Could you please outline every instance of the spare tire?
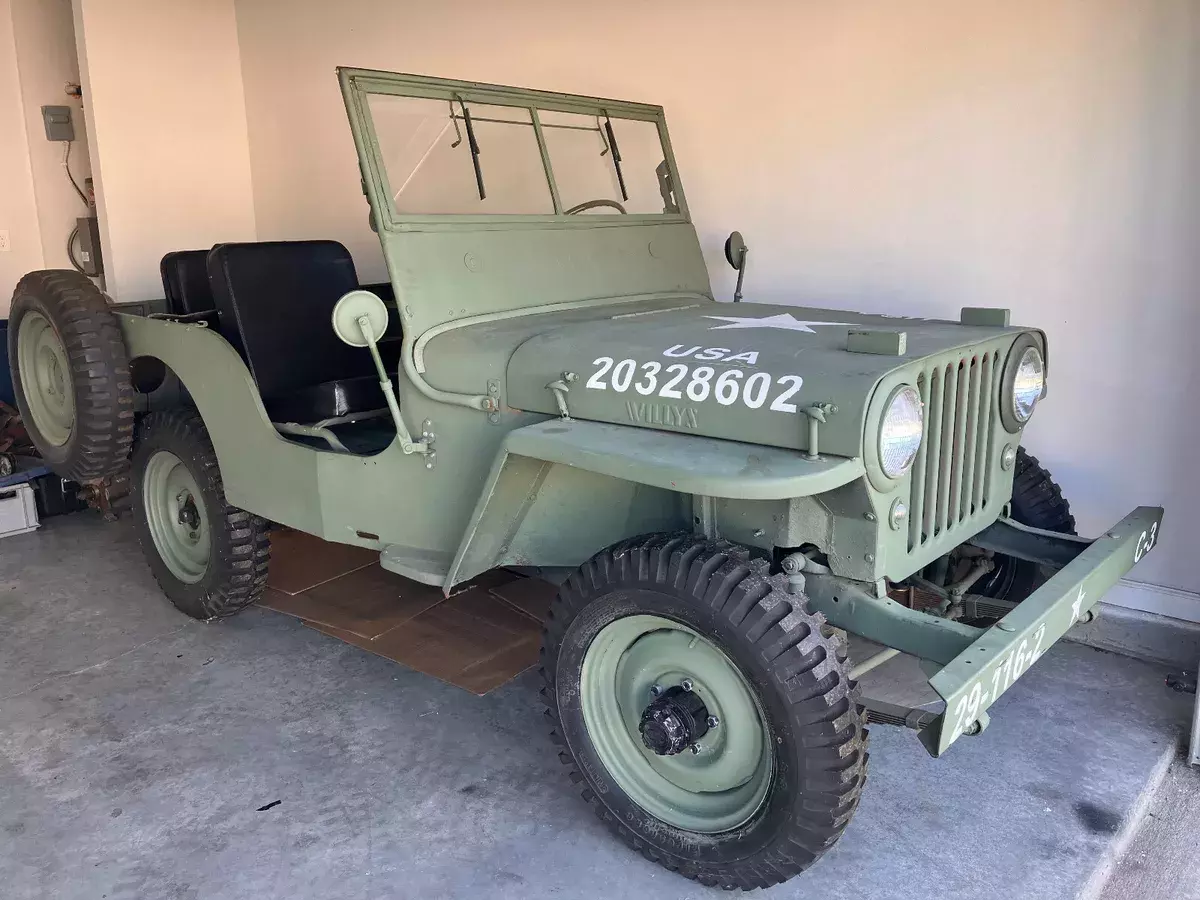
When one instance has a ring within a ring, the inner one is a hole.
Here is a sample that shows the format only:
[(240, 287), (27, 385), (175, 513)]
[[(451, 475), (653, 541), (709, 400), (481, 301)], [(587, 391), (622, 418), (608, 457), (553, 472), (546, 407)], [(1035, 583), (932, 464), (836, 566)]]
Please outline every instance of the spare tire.
[(28, 273), (17, 285), (9, 315), (8, 338), (9, 361), (16, 400), (28, 434), (47, 465), (61, 477), (82, 483), (94, 482), (117, 473), (126, 463), (133, 440), (134, 416), (133, 397), (127, 353), (118, 322), (103, 293), (85, 276), (72, 270), (45, 270)]

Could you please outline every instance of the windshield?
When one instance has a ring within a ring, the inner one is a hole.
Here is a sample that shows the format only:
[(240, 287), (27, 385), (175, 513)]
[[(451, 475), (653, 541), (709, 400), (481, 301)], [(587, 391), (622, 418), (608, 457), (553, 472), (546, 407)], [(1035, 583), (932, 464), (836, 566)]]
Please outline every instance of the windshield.
[(409, 215), (562, 215), (578, 216), (673, 215), (680, 212), (658, 122), (599, 113), (585, 114), (527, 106), (475, 103), (456, 95), (445, 99), (368, 92), (367, 105), (378, 145), (393, 214), (399, 218)]

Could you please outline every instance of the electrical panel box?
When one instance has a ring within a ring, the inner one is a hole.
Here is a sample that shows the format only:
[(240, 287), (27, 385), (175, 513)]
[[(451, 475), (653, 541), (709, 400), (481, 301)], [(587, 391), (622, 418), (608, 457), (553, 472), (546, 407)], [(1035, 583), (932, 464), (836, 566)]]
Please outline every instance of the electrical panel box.
[(47, 140), (72, 142), (75, 138), (71, 107), (67, 106), (47, 106), (41, 107)]
[(85, 275), (96, 276), (103, 274), (100, 237), (97, 216), (77, 218), (77, 224), (80, 249), (78, 261)]

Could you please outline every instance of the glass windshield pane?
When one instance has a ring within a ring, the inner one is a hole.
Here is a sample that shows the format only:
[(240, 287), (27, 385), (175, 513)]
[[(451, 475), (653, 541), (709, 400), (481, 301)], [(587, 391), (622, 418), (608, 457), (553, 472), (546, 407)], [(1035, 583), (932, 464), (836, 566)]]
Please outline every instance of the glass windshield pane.
[[(398, 214), (553, 214), (553, 204), (529, 110), (521, 108), (467, 103), (478, 156), (479, 176), (477, 180), (469, 132), (459, 102), (370, 93), (368, 103), (392, 196), (393, 210)], [(484, 199), (480, 198), (479, 180), (483, 184)]]
[[(662, 213), (678, 211), (670, 191), (660, 187), (660, 177), (666, 178), (667, 166), (656, 122), (611, 118), (617, 153), (611, 145), (603, 117), (539, 110), (539, 116), (564, 212), (586, 203), (578, 214)], [(624, 182), (627, 199), (622, 196), (621, 178)], [(599, 199), (607, 203), (590, 205)]]

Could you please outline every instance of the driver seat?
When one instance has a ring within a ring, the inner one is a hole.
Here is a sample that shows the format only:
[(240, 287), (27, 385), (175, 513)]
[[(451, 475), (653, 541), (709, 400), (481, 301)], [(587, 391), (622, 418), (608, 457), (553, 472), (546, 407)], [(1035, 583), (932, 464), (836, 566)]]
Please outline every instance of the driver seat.
[(369, 352), (342, 344), (331, 328), (332, 310), (340, 296), (359, 287), (354, 265), (347, 248), (333, 240), (311, 240), (218, 244), (207, 255), (206, 268), (219, 318), (220, 332), (247, 362), (271, 421), (278, 426), (302, 426), (299, 431), (281, 427), (287, 433), (308, 434), (339, 424), (387, 415), (386, 401)]

